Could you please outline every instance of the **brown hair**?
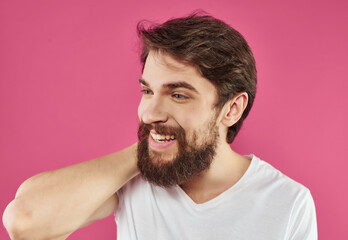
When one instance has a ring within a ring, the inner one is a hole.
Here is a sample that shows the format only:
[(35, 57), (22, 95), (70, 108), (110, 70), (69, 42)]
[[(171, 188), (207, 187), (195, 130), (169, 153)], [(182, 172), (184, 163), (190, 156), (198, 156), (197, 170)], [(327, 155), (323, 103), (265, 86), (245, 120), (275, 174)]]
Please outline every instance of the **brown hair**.
[(241, 34), (222, 21), (207, 15), (201, 15), (197, 12), (187, 17), (172, 19), (160, 25), (154, 24), (146, 28), (144, 22), (139, 22), (137, 28), (138, 35), (141, 41), (142, 45), (141, 61), (144, 67), (145, 62), (150, 50), (157, 51), (162, 51), (170, 55), (176, 59), (195, 66), (203, 76), (210, 81), (217, 87), (218, 99), (215, 107), (222, 108), (227, 101), (234, 97), (237, 93), (244, 92), (248, 93), (248, 104), (240, 120), (228, 129), (226, 140), (229, 144), (232, 142), (240, 129), (252, 106), (255, 97), (257, 80), (255, 62), (253, 55), (246, 41)]

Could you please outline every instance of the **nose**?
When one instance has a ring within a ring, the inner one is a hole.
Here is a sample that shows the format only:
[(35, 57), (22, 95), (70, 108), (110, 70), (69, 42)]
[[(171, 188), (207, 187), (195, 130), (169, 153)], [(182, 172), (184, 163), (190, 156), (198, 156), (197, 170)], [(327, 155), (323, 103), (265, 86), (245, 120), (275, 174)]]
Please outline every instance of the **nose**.
[(158, 98), (154, 98), (150, 100), (146, 100), (146, 102), (142, 101), (141, 102), (139, 106), (139, 114), (141, 118), (141, 119), (145, 124), (160, 123), (164, 123), (168, 121), (168, 111), (167, 111), (165, 103), (164, 103), (163, 99)]

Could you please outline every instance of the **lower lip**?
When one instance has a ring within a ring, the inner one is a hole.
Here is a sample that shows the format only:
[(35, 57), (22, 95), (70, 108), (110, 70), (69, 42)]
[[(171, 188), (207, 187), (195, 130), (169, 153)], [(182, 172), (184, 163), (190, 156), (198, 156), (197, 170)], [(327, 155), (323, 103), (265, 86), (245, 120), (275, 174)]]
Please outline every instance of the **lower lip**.
[(153, 136), (149, 135), (149, 144), (151, 148), (155, 149), (160, 150), (168, 148), (173, 145), (176, 141), (176, 139), (169, 141), (160, 142), (156, 142), (152, 137)]

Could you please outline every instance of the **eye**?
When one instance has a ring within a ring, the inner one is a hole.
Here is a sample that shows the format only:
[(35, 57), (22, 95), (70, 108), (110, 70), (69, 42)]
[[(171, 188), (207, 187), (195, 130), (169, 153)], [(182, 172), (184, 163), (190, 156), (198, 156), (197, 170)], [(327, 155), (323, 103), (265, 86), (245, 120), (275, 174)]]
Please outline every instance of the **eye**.
[(142, 89), (141, 92), (145, 95), (147, 95), (151, 93), (151, 91), (146, 89)]
[(185, 96), (180, 94), (173, 94), (172, 96), (176, 99), (183, 100), (187, 99), (188, 97)]

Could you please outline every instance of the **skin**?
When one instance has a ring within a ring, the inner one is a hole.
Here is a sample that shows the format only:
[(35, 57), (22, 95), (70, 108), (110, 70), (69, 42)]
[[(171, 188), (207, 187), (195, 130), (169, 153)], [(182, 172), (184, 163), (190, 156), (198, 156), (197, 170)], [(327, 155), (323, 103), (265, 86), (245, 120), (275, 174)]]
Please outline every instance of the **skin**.
[(8, 205), (3, 214), (3, 223), (12, 239), (28, 239), (39, 240), (50, 239), (54, 240), (65, 239), (73, 232), (99, 219), (105, 218), (112, 213), (116, 209), (118, 202), (115, 192), (122, 187), (125, 183), (138, 174), (136, 153), (137, 143), (123, 150), (103, 157), (102, 157), (53, 171), (44, 172), (30, 178), (23, 183), (21, 185), (17, 191), (15, 199)]
[[(3, 215), (3, 222), (12, 239), (65, 239), (73, 232), (97, 220), (108, 216), (117, 209), (118, 201), (116, 193), (122, 186), (139, 173), (137, 168), (136, 143), (124, 150), (105, 156), (60, 169), (41, 173), (30, 178), (23, 183), (17, 191), (15, 199), (9, 203)], [(145, 91), (138, 109), (139, 118), (146, 123), (161, 123), (171, 126), (182, 126), (189, 139), (194, 131), (198, 134), (198, 143), (206, 136), (204, 130), (214, 115), (212, 110), (217, 97), (216, 90), (212, 83), (200, 75), (194, 67), (182, 63), (165, 54), (150, 52), (145, 65), (142, 77), (143, 82), (142, 87)], [(197, 203), (203, 203), (215, 197), (236, 183), (244, 174), (250, 163), (249, 159), (234, 152), (226, 141), (227, 128), (239, 120), (247, 104), (247, 94), (243, 92), (239, 94), (225, 104), (218, 115), (216, 122), (220, 135), (216, 150), (216, 155), (209, 169), (198, 176), (180, 185), (183, 190)], [(162, 150), (152, 149), (163, 155), (163, 161), (170, 161), (177, 152), (177, 147), (174, 143), (171, 147)], [(195, 91), (183, 87), (177, 88), (168, 88), (168, 83), (184, 82), (194, 87)]]

